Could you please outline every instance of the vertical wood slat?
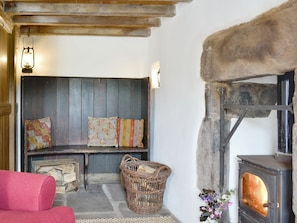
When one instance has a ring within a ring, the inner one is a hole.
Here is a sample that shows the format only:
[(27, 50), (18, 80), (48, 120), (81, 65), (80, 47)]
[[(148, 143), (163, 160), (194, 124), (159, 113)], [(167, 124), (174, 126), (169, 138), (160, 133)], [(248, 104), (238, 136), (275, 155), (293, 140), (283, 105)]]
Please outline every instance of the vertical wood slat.
[(107, 112), (106, 117), (109, 117), (118, 116), (118, 99), (119, 95), (118, 88), (118, 80), (114, 79), (111, 79), (107, 81), (107, 102)]
[(57, 115), (56, 119), (57, 121), (58, 122), (54, 123), (53, 128), (56, 128), (56, 141), (52, 143), (55, 145), (66, 145), (70, 144), (69, 141), (69, 80), (66, 78), (57, 78), (57, 107), (56, 105), (57, 111)]
[(94, 81), (94, 103), (93, 101), (94, 106), (93, 111), (94, 117), (106, 117), (107, 115), (107, 80), (105, 79), (97, 79), (95, 80)]
[[(30, 85), (31, 96), (34, 95), (36, 95), (30, 99), (32, 100), (30, 108), (31, 112), (31, 114), (26, 114), (28, 115), (28, 119), (35, 119), (42, 118), (44, 117), (43, 113), (44, 95), (44, 81), (41, 82), (37, 80), (35, 80), (31, 83), (26, 83)], [(35, 86), (40, 85), (37, 87)]]
[[(51, 123), (57, 123), (57, 83), (56, 79), (48, 78), (44, 78), (43, 81), (43, 87), (44, 85), (43, 92), (44, 92), (43, 99), (43, 112), (42, 116), (45, 117), (50, 117), (51, 121)], [(56, 139), (57, 133), (56, 134), (57, 129), (55, 128), (51, 128), (52, 141), (56, 143)]]
[(142, 103), (141, 99), (141, 84), (140, 80), (136, 80), (132, 85), (131, 87), (131, 91), (130, 93), (131, 97), (131, 101), (132, 101), (140, 106), (136, 106), (131, 109), (130, 117), (134, 117), (132, 118), (137, 119), (146, 118), (141, 115), (141, 103)]
[(69, 81), (69, 143), (73, 145), (77, 144), (81, 144), (81, 136), (82, 116), (81, 118), (82, 112), (82, 108), (81, 104), (82, 98), (82, 90), (81, 85), (82, 87), (82, 82), (80, 78), (71, 78)]
[(81, 143), (83, 144), (87, 144), (88, 136), (88, 118), (89, 116), (93, 116), (93, 112), (94, 102), (93, 104), (94, 98), (94, 79), (83, 79), (82, 82), (82, 102), (81, 100), (82, 106), (82, 112), (81, 110), (82, 118), (82, 134), (81, 139), (82, 137)]
[(121, 118), (131, 118), (130, 114), (131, 112), (131, 95), (130, 97), (131, 81), (129, 80), (124, 80), (119, 83), (119, 109), (118, 116)]
[[(93, 104), (93, 109), (91, 112), (93, 117), (105, 117), (106, 113), (106, 80), (96, 79), (94, 79), (93, 82), (93, 101), (92, 106)], [(89, 173), (93, 173), (92, 174), (96, 172), (96, 163), (100, 164), (103, 163), (97, 160), (96, 158), (97, 162), (95, 160), (96, 157), (94, 155), (90, 155), (92, 156), (89, 156)]]

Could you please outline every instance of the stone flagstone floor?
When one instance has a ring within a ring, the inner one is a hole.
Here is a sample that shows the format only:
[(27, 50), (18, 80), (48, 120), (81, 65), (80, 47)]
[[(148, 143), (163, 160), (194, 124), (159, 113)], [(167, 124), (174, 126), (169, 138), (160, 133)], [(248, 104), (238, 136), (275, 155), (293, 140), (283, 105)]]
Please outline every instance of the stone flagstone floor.
[(124, 190), (120, 183), (98, 183), (89, 185), (88, 191), (85, 190), (84, 187), (80, 187), (79, 192), (57, 193), (54, 203), (54, 206), (61, 205), (66, 205), (72, 207), (75, 213), (76, 219), (93, 218), (106, 218), (129, 217), (143, 217), (162, 216), (166, 216), (170, 215), (176, 219), (176, 222), (179, 222), (170, 212), (164, 205), (160, 211), (154, 214), (145, 215), (136, 213), (130, 210), (127, 206), (126, 199), (126, 195)]

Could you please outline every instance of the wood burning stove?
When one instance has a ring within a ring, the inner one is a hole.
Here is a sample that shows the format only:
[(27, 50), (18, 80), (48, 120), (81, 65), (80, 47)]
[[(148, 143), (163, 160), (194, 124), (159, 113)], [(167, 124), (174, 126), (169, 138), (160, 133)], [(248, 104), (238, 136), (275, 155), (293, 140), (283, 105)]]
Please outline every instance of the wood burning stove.
[(275, 155), (256, 155), (238, 156), (240, 160), (239, 165), (239, 186), (238, 190), (239, 204), (239, 223), (289, 223), (294, 222), (295, 218), (292, 209), (292, 159), (290, 154), (284, 154), (278, 153)]

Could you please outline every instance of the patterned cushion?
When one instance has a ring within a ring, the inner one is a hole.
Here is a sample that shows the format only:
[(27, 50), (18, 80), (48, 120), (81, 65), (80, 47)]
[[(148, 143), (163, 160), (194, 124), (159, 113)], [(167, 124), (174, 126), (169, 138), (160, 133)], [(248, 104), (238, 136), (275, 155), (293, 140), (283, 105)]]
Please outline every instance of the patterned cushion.
[(143, 143), (142, 143), (144, 131), (144, 121), (143, 119), (139, 120), (133, 119), (120, 119), (119, 117), (118, 122), (118, 136), (119, 146), (126, 147), (144, 147)]
[(113, 146), (118, 147), (117, 132), (117, 117), (102, 118), (88, 117), (88, 146)]
[(51, 131), (51, 121), (49, 116), (45, 118), (34, 120), (25, 120), (25, 125), (27, 144), (27, 150), (33, 150), (38, 149), (47, 148), (52, 146)]

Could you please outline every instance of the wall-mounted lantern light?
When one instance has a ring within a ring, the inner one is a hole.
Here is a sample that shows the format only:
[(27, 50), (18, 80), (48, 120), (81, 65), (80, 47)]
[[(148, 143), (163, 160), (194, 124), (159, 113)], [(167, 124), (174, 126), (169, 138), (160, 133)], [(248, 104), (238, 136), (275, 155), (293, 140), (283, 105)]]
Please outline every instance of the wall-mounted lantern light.
[(25, 47), (23, 48), (22, 57), (22, 63), (21, 65), (23, 74), (24, 73), (31, 73), (33, 72), (33, 68), (35, 64), (34, 59), (34, 51), (33, 47)]
[(28, 33), (28, 37), (24, 37), (23, 40), (23, 49), (22, 53), (21, 64), (22, 72), (25, 73), (31, 73), (33, 72), (33, 68), (35, 64), (35, 58), (33, 44), (33, 39)]
[(158, 61), (154, 63), (151, 67), (151, 84), (152, 88), (160, 88), (160, 62)]

